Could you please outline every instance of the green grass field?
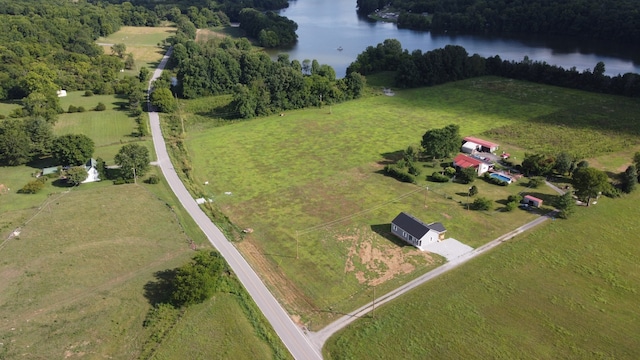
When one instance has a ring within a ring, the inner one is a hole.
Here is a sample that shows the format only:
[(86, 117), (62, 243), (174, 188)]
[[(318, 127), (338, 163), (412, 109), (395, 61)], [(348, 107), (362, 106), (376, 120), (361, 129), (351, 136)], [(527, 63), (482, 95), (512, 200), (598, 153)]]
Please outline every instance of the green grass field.
[[(136, 65), (136, 69), (124, 72), (128, 74), (135, 74), (139, 71), (140, 67), (144, 66), (150, 69), (155, 68), (164, 54), (164, 51), (156, 45), (161, 43), (168, 37), (175, 33), (175, 27), (139, 27), (123, 26), (116, 32), (107, 37), (101, 37), (96, 42), (100, 44), (113, 44), (124, 43), (126, 46), (126, 53), (132, 53), (134, 57)], [(111, 55), (111, 45), (103, 45), (104, 52)]]
[[(41, 358), (78, 356), (124, 358), (136, 358), (152, 334), (142, 324), (150, 304), (144, 293), (145, 284), (155, 280), (154, 272), (181, 266), (193, 256), (188, 240), (205, 249), (210, 247), (207, 240), (181, 208), (165, 182), (158, 185), (112, 185), (108, 182), (84, 185), (71, 191), (51, 195), (38, 209), (26, 209), (20, 236), (5, 241), (8, 231), (3, 228), (0, 249), (3, 260), (0, 264), (0, 315), (4, 325), (0, 330), (0, 338), (4, 344), (0, 355), (8, 359), (18, 357)], [(272, 358), (273, 348), (283, 346), (273, 334), (268, 335), (275, 344), (271, 345), (258, 336), (236, 296), (218, 293), (213, 299), (187, 310), (155, 353), (155, 359), (183, 359), (185, 341), (195, 357), (221, 353), (237, 359), (252, 353), (254, 358)], [(264, 319), (258, 316), (257, 323), (265, 323)]]
[(9, 115), (13, 110), (21, 107), (20, 103), (17, 101), (2, 101), (4, 102), (0, 102), (0, 115), (2, 115), (6, 117), (10, 116)]
[(532, 359), (559, 358), (570, 359), (637, 359), (640, 355), (637, 336), (640, 331), (640, 311), (636, 294), (640, 286), (640, 244), (636, 239), (640, 192), (620, 199), (603, 199), (591, 208), (581, 208), (571, 219), (551, 222), (511, 241), (449, 273), (426, 284), (389, 304), (376, 309), (375, 319), (361, 319), (332, 337), (325, 346), (324, 353), (326, 359), (352, 359), (425, 358), (470, 359), (505, 358)]
[[(462, 136), (474, 135), (501, 142), (501, 149), (520, 155), (527, 151), (546, 151), (548, 143), (561, 144), (556, 149), (579, 153), (584, 149), (584, 121), (607, 115), (609, 121), (618, 125), (602, 132), (603, 124), (594, 123), (587, 138), (597, 144), (589, 154), (595, 156), (638, 146), (637, 125), (631, 120), (640, 105), (628, 99), (598, 95), (496, 78), (486, 77), (429, 88), (399, 91), (391, 98), (380, 93), (355, 101), (328, 107), (286, 112), (285, 116), (274, 116), (208, 129), (199, 118), (187, 141), (196, 179), (201, 184), (208, 181), (201, 194), (213, 198), (234, 223), (242, 228), (249, 227), (256, 231), (237, 245), (260, 271), (291, 312), (311, 326), (320, 327), (337, 316), (371, 299), (371, 286), (381, 286), (380, 292), (438, 265), (440, 258), (429, 259), (396, 242), (388, 233), (389, 223), (399, 211), (407, 211), (428, 222), (441, 220), (448, 230), (447, 235), (475, 247), (487, 242), (533, 219), (534, 215), (520, 211), (483, 213), (465, 210), (467, 185), (427, 183), (423, 178), (435, 170), (426, 166), (418, 186), (400, 183), (381, 174), (382, 167), (409, 145), (418, 145), (424, 132), (428, 129), (455, 123), (460, 125)], [(514, 193), (525, 192), (552, 201), (554, 194), (547, 188), (531, 190), (515, 184), (503, 189), (477, 180), (481, 195), (499, 201)], [(532, 124), (538, 127), (527, 133), (506, 132)], [(430, 186), (427, 194), (419, 187)]]
[(95, 95), (87, 98), (81, 90), (76, 92), (69, 92), (69, 96), (61, 98), (61, 104), (65, 110), (69, 105), (84, 106), (87, 110), (92, 109), (100, 102), (106, 104), (107, 110), (103, 111), (88, 111), (81, 113), (65, 113), (60, 115), (54, 130), (56, 135), (71, 134), (85, 134), (94, 140), (96, 147), (93, 158), (102, 158), (109, 164), (113, 164), (113, 158), (124, 144), (134, 141), (140, 141), (150, 149), (152, 159), (154, 159), (152, 142), (150, 138), (141, 139), (136, 137), (137, 125), (134, 118), (130, 117), (127, 111), (120, 109), (120, 104), (128, 101), (113, 95)]
[(105, 356), (125, 358), (136, 352), (144, 338), (141, 325), (149, 305), (143, 294), (143, 285), (152, 279), (155, 271), (176, 267), (187, 261), (192, 254), (185, 236), (173, 214), (154, 196), (139, 186), (111, 186), (104, 187), (82, 186), (70, 192), (51, 196), (46, 203), (27, 220), (19, 237), (8, 240), (3, 236), (0, 250), (3, 260), (0, 266), (0, 316), (4, 324), (0, 332), (7, 358), (22, 356), (33, 358), (65, 357), (84, 354), (95, 358)]
[(216, 294), (213, 298), (205, 303), (196, 305), (189, 309), (180, 322), (172, 331), (172, 335), (159, 347), (153, 359), (207, 359), (211, 358), (228, 359), (273, 359), (273, 352), (266, 343), (256, 339), (253, 328), (243, 312), (234, 295), (230, 294)]

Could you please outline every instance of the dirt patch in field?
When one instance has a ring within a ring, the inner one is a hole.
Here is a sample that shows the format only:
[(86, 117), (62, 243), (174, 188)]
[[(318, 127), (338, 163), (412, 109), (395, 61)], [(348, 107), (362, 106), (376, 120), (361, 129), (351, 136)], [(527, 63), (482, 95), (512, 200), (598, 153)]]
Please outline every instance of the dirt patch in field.
[(429, 263), (433, 262), (433, 258), (427, 253), (411, 247), (402, 247), (385, 239), (381, 239), (378, 235), (366, 229), (357, 229), (353, 235), (344, 235), (336, 237), (338, 241), (352, 243), (350, 244), (344, 269), (345, 273), (349, 273), (353, 272), (357, 280), (362, 284), (366, 283), (371, 286), (377, 286), (398, 276), (410, 273), (415, 270), (417, 264), (426, 262)]

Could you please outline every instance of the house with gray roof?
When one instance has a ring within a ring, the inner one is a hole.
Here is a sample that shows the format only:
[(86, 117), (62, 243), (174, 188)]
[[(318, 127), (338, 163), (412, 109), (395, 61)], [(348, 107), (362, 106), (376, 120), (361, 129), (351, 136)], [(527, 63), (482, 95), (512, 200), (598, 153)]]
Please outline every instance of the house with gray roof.
[(428, 244), (444, 240), (446, 230), (442, 223), (436, 222), (426, 224), (418, 219), (406, 213), (402, 212), (391, 222), (391, 232), (399, 238), (423, 251), (425, 251)]

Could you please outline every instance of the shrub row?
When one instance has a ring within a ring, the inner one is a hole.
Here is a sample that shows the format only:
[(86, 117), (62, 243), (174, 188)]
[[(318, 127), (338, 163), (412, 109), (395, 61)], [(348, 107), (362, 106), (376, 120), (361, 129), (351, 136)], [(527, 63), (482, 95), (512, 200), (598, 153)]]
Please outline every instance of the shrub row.
[(433, 172), (431, 175), (429, 180), (436, 182), (444, 183), (445, 182), (449, 182), (451, 178), (438, 172)]
[(390, 165), (386, 165), (384, 169), (385, 174), (394, 178), (400, 181), (410, 183), (416, 183), (415, 177), (407, 172), (398, 169), (394, 166)]

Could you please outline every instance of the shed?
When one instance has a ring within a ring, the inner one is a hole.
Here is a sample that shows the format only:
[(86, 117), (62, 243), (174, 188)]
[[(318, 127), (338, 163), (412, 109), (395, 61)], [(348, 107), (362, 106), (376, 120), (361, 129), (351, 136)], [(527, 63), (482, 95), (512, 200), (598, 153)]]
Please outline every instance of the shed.
[(525, 195), (523, 201), (524, 203), (534, 207), (538, 207), (538, 208), (542, 206), (543, 200), (530, 195)]
[(480, 145), (470, 141), (466, 141), (462, 146), (461, 151), (464, 153), (468, 153), (470, 154), (476, 151), (480, 148), (481, 148)]
[(479, 150), (483, 152), (493, 152), (497, 150), (499, 146), (498, 144), (485, 140), (469, 136), (464, 138), (465, 143), (466, 142), (471, 142), (476, 144), (479, 145)]
[(392, 233), (404, 241), (414, 246), (423, 251), (425, 251), (428, 244), (444, 240), (444, 235), (446, 231), (445, 227), (440, 222), (435, 222), (430, 224), (426, 224), (414, 217), (406, 213), (402, 212), (391, 222), (391, 229)]

